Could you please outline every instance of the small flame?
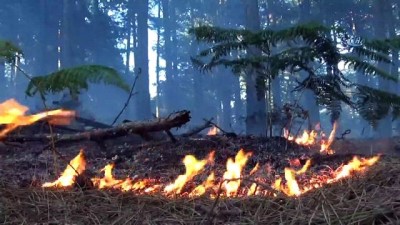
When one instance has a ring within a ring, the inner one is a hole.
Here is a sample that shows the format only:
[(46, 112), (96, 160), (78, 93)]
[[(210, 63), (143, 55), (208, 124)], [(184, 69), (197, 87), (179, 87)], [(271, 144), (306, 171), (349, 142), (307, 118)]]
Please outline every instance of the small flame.
[(329, 136), (327, 141), (323, 140), (321, 142), (321, 147), (320, 152), (323, 153), (330, 154), (334, 154), (334, 150), (330, 149), (330, 147), (335, 138), (338, 125), (336, 120), (333, 125), (333, 128)]
[(218, 134), (218, 128), (214, 126), (212, 126), (207, 133), (208, 136), (214, 136)]
[[(62, 123), (64, 124), (68, 122), (67, 119), (69, 119), (76, 115), (73, 111), (59, 110), (61, 109), (44, 112), (32, 115), (27, 116), (24, 114), (28, 111), (28, 107), (24, 106), (19, 103), (14, 99), (10, 99), (0, 104), (0, 124), (7, 124), (6, 128), (0, 132), (0, 137), (4, 136), (8, 133), (20, 126), (26, 126), (31, 124), (41, 119), (48, 117), (58, 117), (56, 116), (63, 117)], [(59, 120), (54, 119), (50, 121), (54, 124), (59, 124)]]
[(347, 164), (340, 167), (335, 171), (335, 177), (327, 180), (329, 181), (326, 182), (330, 183), (334, 182), (346, 177), (350, 176), (352, 171), (363, 171), (368, 167), (373, 165), (379, 160), (380, 156), (375, 156), (371, 158), (367, 159), (363, 158), (360, 159), (356, 156), (354, 156), (352, 160)]
[(208, 159), (201, 160), (197, 160), (195, 156), (191, 155), (187, 155), (183, 160), (186, 170), (185, 174), (181, 175), (179, 175), (175, 182), (170, 184), (165, 187), (164, 191), (168, 193), (174, 192), (177, 194), (181, 193), (182, 189), (187, 182), (191, 180), (204, 169), (205, 165), (212, 160), (213, 162), (213, 157), (209, 156), (211, 155), (215, 155), (213, 151), (208, 157)]
[(296, 180), (296, 175), (300, 175), (304, 173), (308, 170), (311, 165), (311, 160), (307, 160), (303, 167), (299, 170), (297, 171), (290, 168), (286, 167), (284, 171), (285, 177), (286, 182), (287, 180), (287, 187), (281, 187), (281, 178), (279, 178), (275, 181), (274, 186), (275, 190), (283, 191), (286, 195), (291, 196), (296, 195), (294, 196), (298, 196), (302, 194), (302, 190), (301, 192), (298, 182)]
[(254, 168), (250, 171), (249, 175), (252, 175), (258, 171), (260, 167), (259, 164), (260, 163), (257, 163)]
[(226, 180), (223, 184), (223, 186), (226, 191), (227, 197), (232, 196), (236, 194), (240, 186), (240, 181), (241, 173), (243, 168), (246, 164), (247, 161), (252, 154), (251, 152), (245, 153), (243, 149), (241, 149), (236, 155), (234, 161), (232, 158), (228, 158), (226, 166), (227, 170), (223, 175), (223, 179)]
[(311, 131), (310, 132), (305, 130), (301, 136), (302, 137), (296, 137), (296, 139), (293, 135), (289, 134), (289, 132), (285, 127), (284, 129), (284, 136), (287, 140), (296, 142), (297, 144), (304, 145), (311, 145), (315, 144), (317, 136), (317, 132), (313, 130)]
[(47, 182), (42, 185), (42, 187), (67, 187), (73, 185), (77, 176), (84, 172), (86, 168), (86, 164), (85, 157), (83, 150), (80, 150), (79, 154), (74, 158), (71, 160), (69, 164), (63, 172), (62, 174), (56, 181), (52, 182)]
[(196, 196), (200, 196), (204, 194), (205, 194), (206, 191), (211, 188), (214, 187), (215, 177), (215, 176), (214, 172), (212, 172), (203, 183), (195, 188), (195, 189), (188, 195), (192, 197)]

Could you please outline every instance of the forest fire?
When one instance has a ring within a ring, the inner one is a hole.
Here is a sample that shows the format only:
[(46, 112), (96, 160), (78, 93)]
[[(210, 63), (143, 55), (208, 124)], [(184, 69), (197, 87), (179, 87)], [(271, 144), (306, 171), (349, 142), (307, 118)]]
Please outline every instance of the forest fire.
[(49, 118), (50, 123), (55, 124), (67, 124), (70, 120), (76, 114), (72, 111), (62, 110), (61, 109), (44, 112), (32, 115), (25, 115), (28, 110), (28, 107), (22, 105), (13, 99), (10, 99), (0, 104), (0, 124), (4, 124), (8, 125), (0, 132), (0, 137), (4, 136), (8, 133), (20, 126), (26, 126), (32, 124), (37, 121), (45, 118)]
[[(213, 171), (214, 156), (215, 152), (211, 152), (205, 159), (199, 160), (193, 155), (186, 155), (183, 160), (186, 170), (184, 174), (180, 175), (172, 183), (164, 183), (155, 179), (144, 179), (134, 180), (127, 178), (122, 180), (114, 178), (112, 174), (113, 164), (106, 165), (102, 171), (104, 174), (104, 178), (92, 178), (91, 180), (94, 186), (99, 189), (111, 189), (125, 191), (130, 191), (139, 194), (161, 194), (167, 196), (197, 197), (207, 195), (213, 197), (219, 195), (227, 197), (259, 195), (264, 196), (274, 196), (279, 192), (289, 196), (299, 196), (314, 189), (320, 188), (327, 184), (335, 183), (340, 180), (351, 176), (356, 172), (362, 172), (374, 164), (379, 160), (379, 156), (375, 156), (370, 158), (360, 158), (355, 156), (352, 160), (345, 164), (340, 165), (337, 169), (314, 171), (311, 170), (312, 164), (312, 160), (308, 159), (304, 165), (298, 170), (292, 168), (286, 167), (283, 174), (279, 174), (276, 170), (276, 178), (272, 179), (268, 179), (262, 174), (265, 167), (257, 165), (246, 175), (245, 171), (246, 163), (253, 153), (241, 149), (234, 158), (228, 158), (225, 172), (217, 171)], [(62, 174), (60, 178), (53, 182), (49, 182), (42, 185), (42, 187), (53, 187), (57, 188), (73, 186), (76, 178), (84, 172), (86, 165), (85, 158), (82, 150), (70, 163)], [(209, 173), (206, 179), (198, 181), (198, 175)], [(222, 178), (217, 178), (217, 174), (222, 174)], [(200, 182), (198, 186), (193, 186), (196, 182)], [(251, 180), (245, 177), (256, 177)], [(261, 175), (255, 176), (259, 171)]]

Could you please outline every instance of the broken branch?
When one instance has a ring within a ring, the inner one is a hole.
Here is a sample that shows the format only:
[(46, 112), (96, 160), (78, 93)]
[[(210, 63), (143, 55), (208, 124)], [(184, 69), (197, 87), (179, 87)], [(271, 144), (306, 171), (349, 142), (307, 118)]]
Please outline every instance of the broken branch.
[(119, 125), (115, 127), (102, 129), (96, 129), (88, 131), (71, 134), (58, 134), (52, 135), (48, 134), (26, 135), (11, 135), (4, 138), (5, 141), (16, 142), (42, 141), (43, 142), (51, 140), (53, 138), (57, 143), (64, 142), (72, 142), (76, 141), (89, 140), (96, 141), (109, 139), (123, 136), (134, 133), (139, 134), (143, 134), (151, 132), (170, 130), (171, 128), (180, 127), (190, 121), (190, 111), (184, 110), (171, 114), (167, 117), (154, 120), (150, 121), (137, 121), (125, 123)]

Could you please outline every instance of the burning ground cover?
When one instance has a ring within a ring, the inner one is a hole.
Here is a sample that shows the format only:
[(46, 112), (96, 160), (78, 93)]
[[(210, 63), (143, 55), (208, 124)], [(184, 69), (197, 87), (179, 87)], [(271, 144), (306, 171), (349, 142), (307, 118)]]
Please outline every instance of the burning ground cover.
[(25, 223), (78, 224), (210, 224), (286, 224), (290, 223), (299, 224), (394, 224), (398, 222), (400, 203), (399, 194), (399, 160), (384, 158), (373, 169), (369, 170), (360, 177), (356, 175), (350, 179), (345, 179), (297, 197), (289, 197), (282, 193), (272, 198), (263, 196), (245, 196), (241, 197), (212, 199), (207, 197), (191, 198), (168, 197), (158, 194), (144, 195), (112, 190), (82, 190), (78, 188), (52, 190), (36, 188), (29, 188), (9, 189), (3, 183), (0, 193), (1, 218), (5, 223), (16, 224)]
[(213, 133), (192, 138), (182, 138), (177, 143), (162, 141), (137, 145), (114, 141), (107, 144), (105, 150), (91, 142), (72, 143), (59, 146), (58, 151), (62, 154), (55, 157), (54, 152), (46, 151), (38, 144), (7, 145), (0, 148), (0, 221), (6, 224), (36, 223), (67, 224), (259, 224), (353, 224), (379, 224), (399, 222), (400, 210), (399, 186), (400, 159), (381, 155), (328, 154), (333, 135), (320, 137), (318, 132), (306, 132), (298, 137), (289, 136), (270, 138), (238, 137), (228, 137), (221, 135), (214, 129)]

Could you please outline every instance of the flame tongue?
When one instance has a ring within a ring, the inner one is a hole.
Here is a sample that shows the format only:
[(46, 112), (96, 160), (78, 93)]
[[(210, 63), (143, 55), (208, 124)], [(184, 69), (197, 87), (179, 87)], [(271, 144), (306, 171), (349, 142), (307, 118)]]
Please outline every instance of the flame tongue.
[(214, 153), (213, 151), (209, 156), (208, 159), (201, 160), (197, 160), (195, 156), (191, 155), (186, 155), (183, 161), (183, 162), (185, 166), (186, 170), (185, 174), (181, 175), (179, 175), (175, 182), (170, 184), (165, 187), (164, 191), (168, 193), (174, 192), (177, 194), (181, 193), (182, 189), (187, 182), (193, 179), (196, 175), (200, 173), (208, 162), (213, 161), (213, 157)]
[(227, 159), (227, 165), (226, 163), (227, 170), (224, 174), (223, 177), (224, 181), (223, 186), (226, 191), (227, 196), (232, 196), (236, 194), (239, 188), (241, 182), (240, 181), (241, 173), (243, 168), (246, 164), (247, 161), (252, 154), (251, 152), (245, 153), (242, 148), (237, 154), (234, 161), (232, 158)]
[(321, 146), (320, 152), (322, 153), (323, 152), (329, 154), (334, 154), (334, 152), (330, 147), (335, 138), (336, 133), (338, 125), (336, 121), (335, 121), (333, 125), (333, 128), (331, 132), (327, 141), (322, 141)]
[(73, 185), (75, 181), (76, 177), (84, 172), (86, 168), (86, 164), (85, 157), (83, 150), (81, 150), (77, 156), (71, 160), (69, 164), (63, 172), (62, 174), (56, 181), (52, 182), (47, 182), (42, 185), (42, 187), (67, 187)]
[(64, 118), (61, 120), (54, 119), (50, 121), (54, 124), (59, 124), (58, 121), (62, 121), (63, 125), (69, 122), (68, 117), (69, 119), (76, 114), (72, 111), (58, 110), (54, 110), (26, 116), (25, 114), (28, 110), (28, 107), (22, 105), (15, 100), (11, 99), (0, 104), (0, 124), (7, 124), (6, 128), (0, 132), (0, 137), (2, 137), (13, 130), (20, 126), (24, 126), (29, 125), (39, 120), (47, 117), (56, 116), (62, 117)]
[(350, 176), (352, 171), (363, 171), (368, 167), (373, 165), (378, 161), (380, 157), (378, 156), (373, 157), (368, 159), (363, 158), (359, 159), (356, 155), (349, 163), (338, 168), (335, 172), (335, 176), (326, 182), (331, 183), (343, 178)]

